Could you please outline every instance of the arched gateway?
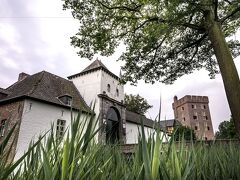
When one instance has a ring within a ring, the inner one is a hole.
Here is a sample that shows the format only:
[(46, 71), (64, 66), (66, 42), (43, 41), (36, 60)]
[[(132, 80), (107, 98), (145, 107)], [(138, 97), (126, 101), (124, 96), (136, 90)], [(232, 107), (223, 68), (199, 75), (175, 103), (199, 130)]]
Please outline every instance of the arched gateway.
[(107, 112), (107, 116), (106, 129), (106, 143), (110, 143), (111, 144), (119, 142), (119, 137), (120, 121), (120, 115), (117, 109), (113, 107), (110, 107)]

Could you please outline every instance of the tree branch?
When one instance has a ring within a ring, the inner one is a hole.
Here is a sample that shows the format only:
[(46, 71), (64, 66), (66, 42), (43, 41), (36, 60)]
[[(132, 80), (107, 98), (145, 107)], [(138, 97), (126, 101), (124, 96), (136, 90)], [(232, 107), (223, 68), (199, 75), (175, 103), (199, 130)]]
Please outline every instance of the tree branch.
[(179, 25), (190, 28), (196, 30), (201, 31), (205, 31), (205, 28), (204, 27), (189, 23), (181, 23), (183, 24), (179, 24)]
[(190, 61), (192, 61), (196, 55), (198, 51), (199, 46), (198, 45), (197, 43), (196, 47), (195, 52), (194, 50), (193, 56), (192, 56)]
[(118, 9), (122, 10), (126, 10), (130, 12), (139, 12), (138, 9), (143, 5), (137, 5), (136, 7), (132, 8), (125, 6), (116, 6), (110, 7), (98, 0), (96, 0), (97, 2), (105, 8), (111, 10)]
[(230, 5), (233, 5), (231, 4), (233, 3), (228, 0), (223, 0), (226, 2)]
[[(130, 12), (139, 12), (139, 10), (138, 9), (143, 5), (136, 5), (136, 7), (135, 8), (131, 8), (126, 6), (116, 6), (110, 7), (102, 3), (101, 1), (97, 0), (97, 2), (103, 6), (103, 7), (108, 9), (110, 10), (115, 9), (126, 10)], [(152, 21), (158, 21), (160, 23), (168, 23), (168, 24), (172, 23), (172, 21), (161, 19), (160, 19), (157, 17), (153, 17), (151, 18), (150, 18), (144, 22), (141, 26), (139, 26), (136, 30), (140, 28), (146, 24), (147, 22)], [(202, 27), (194, 24), (188, 23), (180, 23), (175, 25), (178, 25), (190, 28), (196, 30), (202, 31), (205, 29)]]
[(143, 27), (143, 26), (149, 22), (155, 21), (159, 20), (158, 19), (154, 17), (155, 18), (150, 18), (146, 20), (134, 29), (133, 33), (134, 33), (139, 29)]
[(185, 50), (186, 49), (198, 44), (204, 40), (207, 36), (206, 32), (202, 37), (195, 41), (191, 43), (186, 45), (186, 46), (182, 48), (178, 51), (175, 53), (173, 54), (178, 54)]
[(222, 23), (228, 19), (233, 16), (240, 11), (240, 6), (238, 7), (229, 14), (222, 18), (220, 21)]
[(218, 9), (218, 0), (214, 0), (214, 10), (215, 20), (218, 21), (218, 11), (217, 13)]

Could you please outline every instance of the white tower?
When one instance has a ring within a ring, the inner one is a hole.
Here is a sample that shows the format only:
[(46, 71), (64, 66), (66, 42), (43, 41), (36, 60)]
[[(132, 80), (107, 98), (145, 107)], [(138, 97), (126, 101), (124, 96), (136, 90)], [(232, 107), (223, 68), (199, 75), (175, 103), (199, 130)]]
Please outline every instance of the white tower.
[[(119, 82), (119, 77), (114, 74), (108, 70), (106, 66), (99, 60), (96, 60), (79, 73), (68, 77), (69, 80), (73, 81), (76, 87), (77, 88), (87, 104), (95, 103), (95, 109), (96, 117), (100, 116), (99, 117), (99, 124), (104, 126), (103, 130), (99, 134), (99, 141), (106, 141), (109, 137), (111, 140), (109, 141), (121, 140), (124, 144), (125, 140), (125, 123), (126, 125), (125, 116), (125, 106), (123, 105), (124, 95), (124, 87)], [(111, 126), (116, 126), (115, 122), (119, 123), (118, 124), (117, 133), (112, 132), (111, 131), (109, 135), (106, 129)]]

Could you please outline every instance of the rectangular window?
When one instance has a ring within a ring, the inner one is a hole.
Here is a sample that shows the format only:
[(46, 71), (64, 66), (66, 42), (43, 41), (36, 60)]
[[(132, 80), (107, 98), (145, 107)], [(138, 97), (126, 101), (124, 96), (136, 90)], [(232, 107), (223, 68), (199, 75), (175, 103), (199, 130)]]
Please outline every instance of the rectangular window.
[(1, 121), (0, 128), (0, 138), (2, 135), (3, 137), (6, 129), (6, 119), (4, 119)]
[(57, 137), (62, 138), (63, 138), (65, 129), (66, 121), (64, 120), (59, 119), (58, 118), (57, 123), (56, 129)]
[(195, 114), (193, 117), (194, 120), (197, 120), (197, 116)]
[(203, 116), (203, 120), (208, 120), (208, 117), (207, 116)]
[(196, 105), (194, 104), (192, 104), (192, 108), (195, 109), (196, 109)]
[(210, 129), (210, 127), (208, 125), (207, 128), (208, 132)]
[(198, 126), (195, 126), (195, 130), (198, 130)]
[(184, 107), (182, 107), (182, 112), (184, 109)]

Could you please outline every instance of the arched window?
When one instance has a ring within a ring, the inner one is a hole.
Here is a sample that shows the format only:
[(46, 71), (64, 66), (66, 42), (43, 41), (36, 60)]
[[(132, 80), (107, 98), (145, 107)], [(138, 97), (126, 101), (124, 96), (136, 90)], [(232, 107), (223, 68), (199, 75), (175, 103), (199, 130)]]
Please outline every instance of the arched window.
[(107, 91), (110, 92), (111, 88), (109, 83), (107, 86)]
[(119, 140), (119, 135), (120, 121), (119, 123), (120, 119), (120, 116), (118, 110), (116, 108), (110, 107), (107, 112), (106, 118), (107, 116), (106, 133), (106, 142), (110, 144), (113, 144), (118, 142)]
[(117, 98), (119, 95), (119, 91), (120, 90), (116, 89), (116, 94)]

